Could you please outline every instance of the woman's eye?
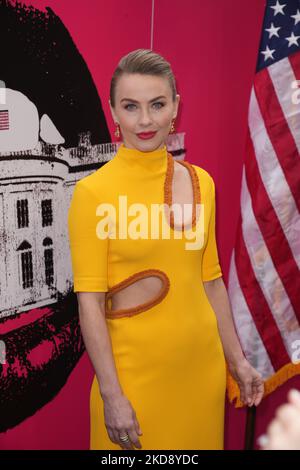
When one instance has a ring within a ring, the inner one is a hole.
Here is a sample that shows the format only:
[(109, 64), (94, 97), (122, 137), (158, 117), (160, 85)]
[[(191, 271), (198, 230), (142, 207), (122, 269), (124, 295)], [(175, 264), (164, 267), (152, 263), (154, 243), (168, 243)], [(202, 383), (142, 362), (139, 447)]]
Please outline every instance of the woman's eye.
[(154, 105), (160, 105), (159, 108), (159, 109), (164, 106), (164, 103), (160, 102), (155, 102)]
[[(160, 102), (156, 102), (152, 105), (154, 106), (158, 109), (159, 109), (164, 106), (164, 103)], [(128, 110), (128, 109), (130, 110), (132, 106), (137, 106), (134, 104), (129, 104), (125, 106), (125, 109)], [(155, 105), (160, 105), (158, 106)]]
[(125, 106), (126, 111), (130, 106), (136, 106), (133, 104), (129, 104)]

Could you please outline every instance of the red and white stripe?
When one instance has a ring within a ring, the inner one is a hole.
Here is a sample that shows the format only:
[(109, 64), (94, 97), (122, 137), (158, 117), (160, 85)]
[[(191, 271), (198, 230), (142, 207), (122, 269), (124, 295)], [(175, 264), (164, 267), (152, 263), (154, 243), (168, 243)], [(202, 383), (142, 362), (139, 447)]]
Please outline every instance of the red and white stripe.
[(295, 90), (291, 84), (300, 79), (300, 53), (298, 52), (258, 72), (255, 78), (250, 100), (246, 154), (243, 171), (240, 215), (235, 248), (232, 255), (229, 276), (228, 290), (235, 323), (245, 355), (251, 363), (262, 375), (265, 380), (286, 364), (291, 363), (296, 343), (300, 338), (300, 160), (300, 106), (291, 98)]
[(8, 110), (0, 110), (0, 130), (8, 130), (9, 128), (9, 117)]

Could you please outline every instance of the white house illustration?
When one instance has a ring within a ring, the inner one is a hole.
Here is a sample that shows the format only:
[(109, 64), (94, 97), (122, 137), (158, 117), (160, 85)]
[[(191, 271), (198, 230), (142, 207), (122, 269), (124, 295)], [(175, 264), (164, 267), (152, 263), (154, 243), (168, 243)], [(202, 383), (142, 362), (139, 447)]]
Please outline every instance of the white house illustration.
[[(50, 118), (45, 113), (40, 119), (37, 107), (21, 92), (4, 87), (0, 85), (0, 318), (57, 302), (59, 294), (64, 295), (71, 291), (73, 284), (72, 270), (67, 227), (67, 217), (74, 186), (76, 182), (91, 173), (114, 157), (120, 143), (108, 143), (91, 145), (91, 135), (89, 131), (80, 133), (78, 147), (70, 148), (62, 147), (65, 141)], [(167, 147), (174, 154), (174, 158), (184, 159), (184, 133), (170, 135)]]

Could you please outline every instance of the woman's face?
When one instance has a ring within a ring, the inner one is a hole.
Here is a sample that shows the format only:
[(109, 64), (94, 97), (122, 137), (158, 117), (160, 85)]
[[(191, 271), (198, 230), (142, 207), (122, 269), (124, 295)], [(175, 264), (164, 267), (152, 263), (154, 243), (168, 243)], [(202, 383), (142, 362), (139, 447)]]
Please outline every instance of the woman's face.
[[(133, 74), (123, 74), (118, 80), (115, 92), (115, 108), (110, 107), (114, 121), (119, 124), (125, 146), (129, 148), (136, 148), (142, 151), (151, 151), (163, 147), (170, 131), (172, 120), (176, 117), (177, 113), (180, 96), (178, 94), (174, 103), (172, 100), (172, 91), (167, 78), (153, 75)], [(150, 132), (153, 131), (157, 133), (151, 138), (146, 140), (141, 139), (137, 134), (143, 132)]]

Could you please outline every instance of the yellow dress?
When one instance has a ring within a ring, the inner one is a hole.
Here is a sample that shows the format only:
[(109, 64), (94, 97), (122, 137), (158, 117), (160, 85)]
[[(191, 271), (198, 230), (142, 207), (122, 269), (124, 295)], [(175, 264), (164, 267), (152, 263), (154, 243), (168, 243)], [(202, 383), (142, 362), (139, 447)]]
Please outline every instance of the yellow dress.
[[(116, 366), (122, 389), (134, 408), (143, 434), (140, 439), (143, 449), (223, 449), (224, 404), (226, 381), (226, 366), (215, 314), (208, 300), (202, 283), (222, 276), (215, 239), (215, 187), (212, 177), (202, 168), (187, 162), (180, 162), (189, 172), (193, 188), (193, 216), (191, 229), (181, 230), (176, 219), (175, 227), (173, 216), (169, 219), (167, 209), (172, 203), (172, 185), (175, 162), (166, 147), (149, 152), (127, 148), (123, 143), (114, 158), (99, 169), (76, 183), (69, 210), (68, 223), (74, 283), (74, 292), (106, 292), (106, 317)], [(161, 281), (161, 289), (151, 300), (130, 309), (112, 310), (110, 305), (112, 293), (148, 276), (157, 276)], [(122, 450), (110, 440), (105, 427), (102, 400), (95, 375), (90, 395), (90, 449)], [(153, 222), (152, 208), (165, 204), (165, 208), (159, 224)], [(196, 233), (203, 233), (203, 243), (195, 242)], [(157, 229), (155, 236), (151, 231), (151, 219)], [(104, 217), (110, 224), (105, 236)]]

